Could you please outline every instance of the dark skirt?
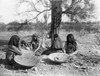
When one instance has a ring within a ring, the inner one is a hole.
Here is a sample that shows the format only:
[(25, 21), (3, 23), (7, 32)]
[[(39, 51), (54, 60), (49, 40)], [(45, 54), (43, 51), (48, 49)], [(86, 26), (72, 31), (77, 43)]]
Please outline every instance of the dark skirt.
[(14, 64), (14, 58), (15, 54), (13, 52), (9, 51), (7, 51), (6, 54), (6, 64), (12, 66), (13, 68)]

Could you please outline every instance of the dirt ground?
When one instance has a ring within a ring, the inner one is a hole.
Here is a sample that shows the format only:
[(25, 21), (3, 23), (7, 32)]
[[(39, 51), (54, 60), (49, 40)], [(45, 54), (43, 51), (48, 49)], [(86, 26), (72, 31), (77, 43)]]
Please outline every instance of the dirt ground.
[[(69, 60), (65, 63), (59, 64), (51, 62), (47, 60), (46, 59), (47, 56), (41, 56), (39, 57), (40, 61), (38, 64), (31, 69), (21, 70), (16, 70), (8, 68), (7, 69), (7, 65), (5, 65), (5, 51), (1, 50), (5, 47), (1, 45), (0, 48), (0, 76), (100, 76), (100, 54), (99, 50), (100, 48), (99, 43), (99, 39), (98, 40), (97, 37), (94, 36), (98, 36), (98, 39), (99, 37), (99, 32), (98, 34), (96, 33), (83, 34), (82, 32), (81, 34), (74, 32), (65, 32), (63, 29), (60, 33), (60, 38), (61, 36), (62, 41), (65, 41), (65, 36), (70, 33), (73, 33), (77, 41), (78, 45), (78, 54), (75, 55), (67, 59)], [(44, 61), (42, 60), (44, 57)]]

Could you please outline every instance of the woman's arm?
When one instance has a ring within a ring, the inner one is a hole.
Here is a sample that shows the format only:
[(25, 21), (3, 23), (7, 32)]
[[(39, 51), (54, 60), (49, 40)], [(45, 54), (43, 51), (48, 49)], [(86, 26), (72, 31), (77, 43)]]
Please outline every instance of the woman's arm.
[(14, 46), (11, 47), (13, 48), (9, 50), (11, 50), (17, 54), (19, 55), (23, 55), (22, 54), (21, 50)]
[(38, 48), (33, 52), (36, 53), (37, 49), (38, 51), (40, 47), (42, 42), (40, 38)]
[(68, 55), (71, 56), (72, 56), (78, 53), (78, 50), (76, 50), (76, 51)]
[(76, 41), (73, 45), (73, 51), (76, 51), (78, 47), (77, 48), (77, 44)]
[(66, 43), (66, 41), (63, 48), (63, 52), (66, 53), (66, 50), (65, 49), (67, 48)]
[(62, 47), (63, 53), (66, 53), (66, 50), (63, 48)]

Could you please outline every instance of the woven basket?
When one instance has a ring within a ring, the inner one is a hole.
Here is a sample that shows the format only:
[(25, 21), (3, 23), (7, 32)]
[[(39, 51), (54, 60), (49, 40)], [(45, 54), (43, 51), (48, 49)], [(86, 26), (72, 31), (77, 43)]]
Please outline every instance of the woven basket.
[(48, 58), (52, 61), (62, 63), (67, 61), (68, 57), (68, 55), (64, 53), (53, 53), (48, 56)]
[(14, 57), (14, 60), (17, 64), (28, 67), (32, 67), (36, 65), (38, 62), (39, 64), (39, 59), (36, 57), (32, 51), (28, 51), (24, 50), (26, 52), (21, 55), (18, 55)]

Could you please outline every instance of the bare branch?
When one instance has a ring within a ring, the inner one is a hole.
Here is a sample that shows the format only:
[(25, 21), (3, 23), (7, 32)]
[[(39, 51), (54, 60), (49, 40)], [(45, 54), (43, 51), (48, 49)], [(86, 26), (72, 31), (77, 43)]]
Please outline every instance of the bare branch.
[(23, 1), (28, 3), (32, 5), (30, 6), (33, 6), (33, 9), (32, 10), (28, 10), (17, 14), (19, 14), (19, 15), (23, 13), (31, 12), (35, 11), (36, 12), (42, 12), (38, 10), (37, 9), (35, 6), (35, 5), (32, 0), (30, 1), (23, 0)]
[[(26, 2), (30, 4), (33, 8), (34, 9), (28, 10), (17, 14), (20, 14), (18, 15), (25, 13), (30, 13), (31, 15), (31, 12), (37, 12), (38, 14), (34, 17), (31, 19), (30, 18), (28, 22), (32, 20), (37, 19), (39, 15), (47, 11), (50, 11), (52, 9), (50, 8), (51, 9), (46, 9), (42, 11), (38, 10), (36, 7), (35, 3), (31, 0), (30, 1), (26, 0), (21, 0), (20, 4)], [(39, 3), (41, 1), (42, 5), (43, 5), (43, 4), (42, 0), (41, 0), (38, 0)]]
[(52, 9), (47, 9), (45, 10), (44, 10), (40, 12), (33, 18), (28, 21), (30, 21), (36, 19), (37, 19), (38, 16), (43, 13), (47, 11), (50, 11)]
[(29, 10), (25, 11), (17, 14), (20, 15), (24, 13), (29, 13), (35, 11), (33, 10)]
[(70, 7), (71, 8), (75, 7), (73, 6), (75, 5), (82, 1), (83, 0), (79, 0), (75, 2), (75, 0), (72, 0), (72, 3)]
[(74, 6), (75, 5), (83, 0), (79, 0), (75, 2), (75, 0), (72, 0), (72, 2), (69, 8), (64, 11), (61, 12), (64, 13), (68, 13), (66, 14), (70, 13), (68, 14), (72, 13), (70, 14), (74, 13), (73, 14), (76, 12), (72, 11), (71, 11)]
[(41, 12), (38, 10), (37, 9), (35, 6), (35, 5), (32, 0), (31, 0), (30, 4), (31, 4), (36, 12)]
[(79, 0), (76, 2), (72, 4), (75, 5), (83, 0)]
[(44, 7), (49, 8), (50, 6), (45, 3), (44, 4), (42, 0), (37, 1), (40, 2), (41, 2)]
[(20, 3), (26, 2), (30, 4), (34, 9), (36, 12), (41, 12), (38, 10), (37, 9), (35, 6), (35, 5), (32, 0), (31, 1), (23, 0), (24, 1)]

